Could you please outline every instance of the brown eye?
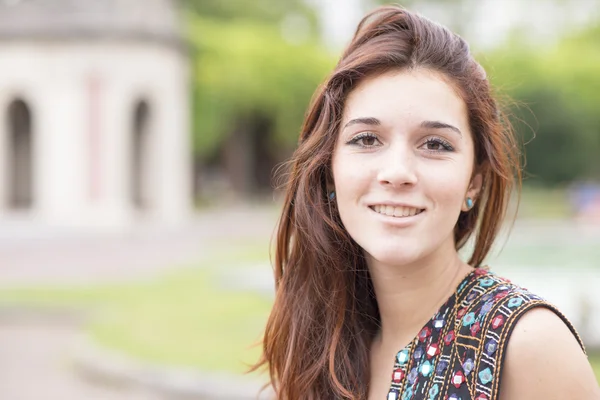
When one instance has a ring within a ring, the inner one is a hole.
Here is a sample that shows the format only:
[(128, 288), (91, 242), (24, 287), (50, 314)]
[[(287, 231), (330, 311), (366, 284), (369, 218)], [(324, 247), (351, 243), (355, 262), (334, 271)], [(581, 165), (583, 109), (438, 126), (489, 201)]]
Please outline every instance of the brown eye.
[(425, 150), (432, 152), (450, 152), (455, 150), (450, 143), (440, 138), (431, 138), (426, 141), (423, 146), (424, 146)]
[(371, 136), (367, 137), (365, 137), (361, 139), (363, 145), (366, 146), (372, 146), (376, 145), (376, 138)]
[(352, 145), (358, 146), (364, 148), (369, 148), (376, 147), (381, 144), (380, 140), (378, 138), (375, 134), (371, 133), (361, 133), (346, 143)]
[(437, 142), (429, 142), (426, 144), (428, 150), (433, 150), (435, 151), (442, 150), (442, 146), (441, 143)]

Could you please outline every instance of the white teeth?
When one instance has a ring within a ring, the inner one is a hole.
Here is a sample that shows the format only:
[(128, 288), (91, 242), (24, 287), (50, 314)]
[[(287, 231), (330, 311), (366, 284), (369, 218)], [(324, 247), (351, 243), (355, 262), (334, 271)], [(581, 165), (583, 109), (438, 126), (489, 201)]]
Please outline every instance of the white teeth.
[(371, 207), (373, 210), (381, 214), (397, 217), (404, 217), (413, 216), (422, 211), (416, 208), (406, 207), (395, 207), (387, 205), (376, 205)]

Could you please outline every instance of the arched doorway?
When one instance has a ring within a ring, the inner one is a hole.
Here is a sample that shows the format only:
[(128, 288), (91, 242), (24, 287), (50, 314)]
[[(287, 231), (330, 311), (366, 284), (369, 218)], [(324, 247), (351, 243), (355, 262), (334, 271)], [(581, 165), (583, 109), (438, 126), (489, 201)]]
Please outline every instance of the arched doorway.
[(16, 99), (9, 104), (8, 111), (7, 165), (8, 183), (8, 206), (12, 209), (28, 209), (32, 207), (33, 201), (33, 155), (32, 146), (33, 142), (32, 133), (32, 121), (30, 109), (26, 103), (20, 99)]
[(134, 107), (133, 124), (131, 147), (131, 199), (135, 208), (140, 209), (147, 209), (150, 205), (150, 195), (149, 188), (150, 184), (149, 165), (150, 135), (150, 110), (147, 101), (138, 101)]

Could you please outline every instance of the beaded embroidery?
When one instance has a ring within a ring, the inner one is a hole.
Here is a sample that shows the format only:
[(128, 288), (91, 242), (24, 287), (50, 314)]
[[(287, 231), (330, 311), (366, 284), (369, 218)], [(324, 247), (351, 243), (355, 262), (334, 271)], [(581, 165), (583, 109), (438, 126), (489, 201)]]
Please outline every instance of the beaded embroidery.
[(464, 278), (455, 292), (421, 330), (412, 342), (396, 354), (388, 400), (497, 400), (499, 391), (502, 363), (508, 340), (516, 322), (528, 310), (534, 307), (545, 307), (556, 313), (569, 327), (583, 349), (583, 343), (570, 322), (558, 309), (540, 297), (483, 268), (477, 268)]

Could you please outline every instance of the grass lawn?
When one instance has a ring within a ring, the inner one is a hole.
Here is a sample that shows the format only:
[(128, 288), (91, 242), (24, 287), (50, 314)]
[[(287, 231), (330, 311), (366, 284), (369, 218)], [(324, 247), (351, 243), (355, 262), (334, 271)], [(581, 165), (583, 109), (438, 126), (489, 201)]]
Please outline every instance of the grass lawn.
[(42, 306), (66, 306), (94, 310), (93, 317), (88, 328), (89, 336), (100, 344), (147, 361), (170, 365), (193, 367), (208, 371), (225, 371), (237, 373), (247, 370), (246, 364), (256, 362), (261, 350), (253, 344), (259, 339), (271, 305), (270, 298), (254, 293), (215, 287), (217, 266), (225, 267), (241, 260), (251, 263), (266, 260), (260, 252), (251, 250), (230, 253), (194, 268), (183, 269), (152, 282), (136, 284), (112, 285), (84, 288), (57, 288), (0, 290), (0, 305), (9, 303), (30, 304)]
[(595, 374), (598, 381), (600, 384), (600, 353), (595, 353), (597, 354), (593, 354), (589, 355), (589, 359), (593, 369), (594, 369)]
[(548, 219), (565, 218), (571, 216), (571, 210), (569, 202), (569, 195), (566, 189), (560, 188), (552, 189), (537, 187), (525, 182), (521, 195), (521, 201), (519, 207), (519, 217), (526, 218)]
[(495, 254), (488, 258), (491, 266), (496, 264), (535, 267), (559, 266), (572, 267), (572, 266), (593, 268), (598, 266), (598, 259), (600, 256), (600, 245), (597, 243), (571, 243), (567, 242), (559, 244), (538, 242), (539, 243), (527, 243), (525, 246), (517, 243), (511, 243), (505, 247), (499, 255)]

